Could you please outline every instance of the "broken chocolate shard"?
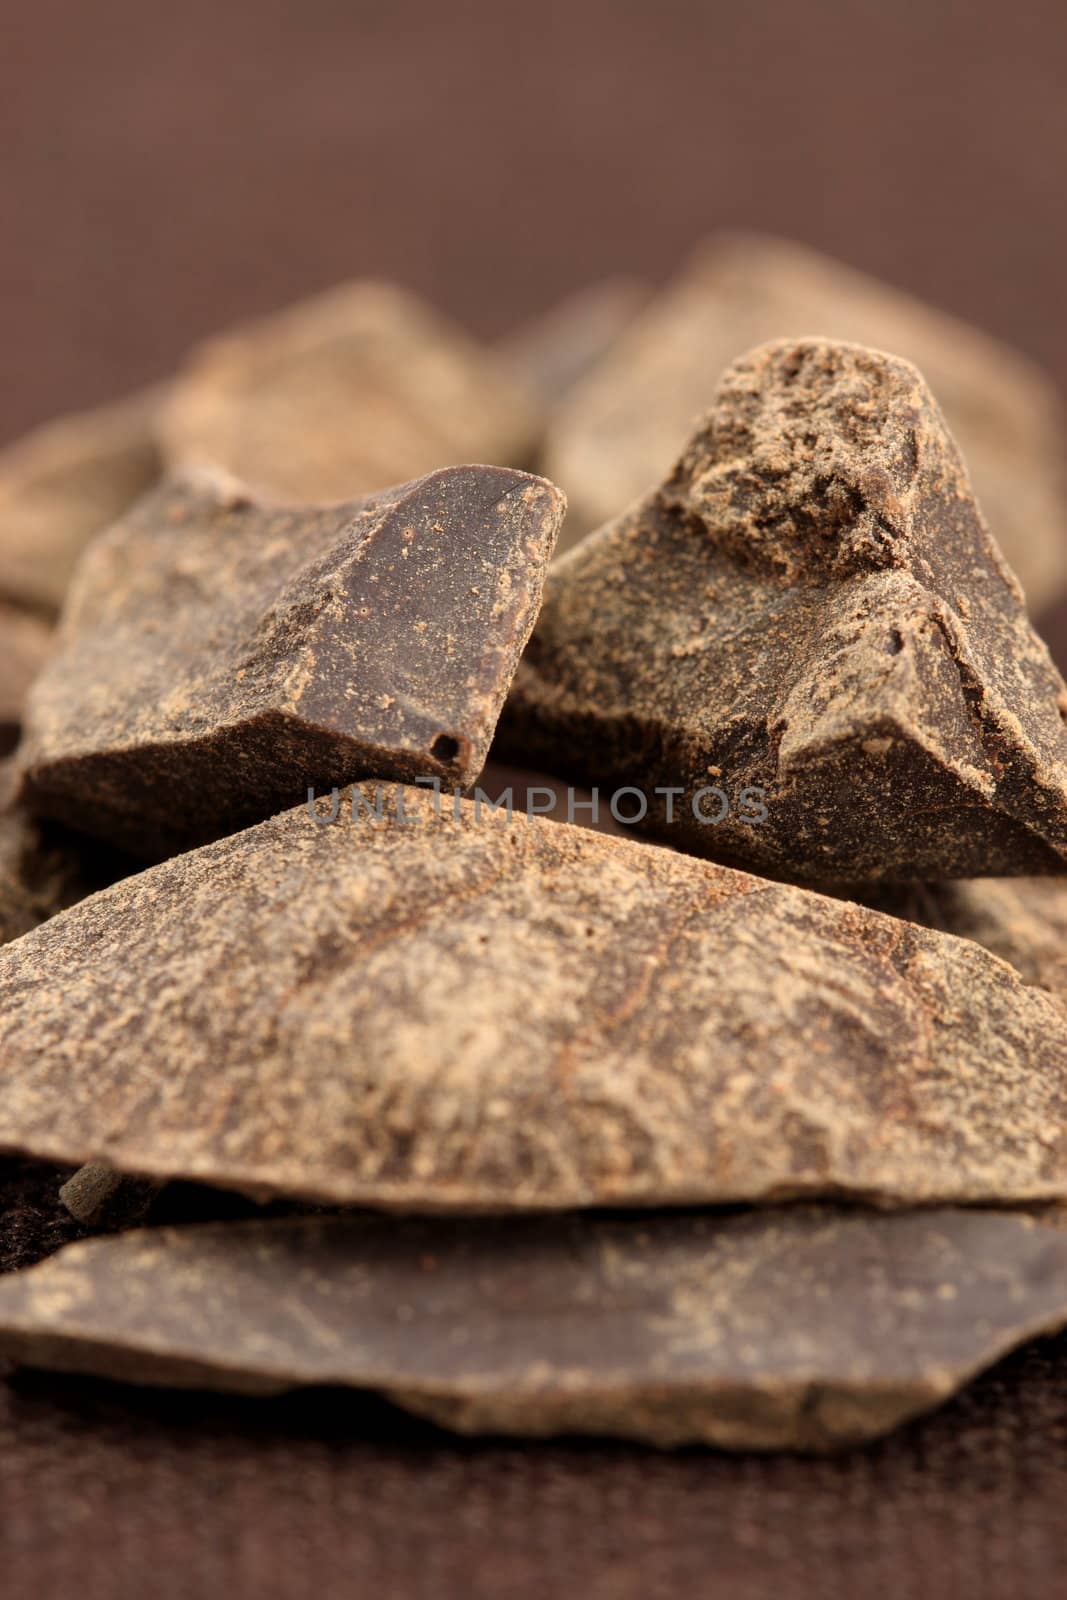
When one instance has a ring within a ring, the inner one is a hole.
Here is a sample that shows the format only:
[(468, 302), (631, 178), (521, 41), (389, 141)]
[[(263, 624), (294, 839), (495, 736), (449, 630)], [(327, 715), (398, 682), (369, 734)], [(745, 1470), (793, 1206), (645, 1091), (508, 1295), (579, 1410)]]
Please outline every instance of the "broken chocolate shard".
[(0, 595), (22, 606), (53, 614), (60, 608), (77, 561), (90, 540), (119, 517), (161, 474), (161, 462), (154, 431), (162, 392), (152, 390), (98, 410), (67, 416), (42, 426), (0, 453)]
[(619, 515), (667, 474), (693, 419), (708, 409), (722, 371), (747, 350), (768, 340), (821, 336), (894, 352), (922, 371), (966, 460), (983, 513), (1024, 589), (1033, 616), (1067, 588), (1067, 501), (1062, 470), (1062, 441), (1067, 431), (1062, 401), (1050, 379), (1022, 354), (937, 309), (796, 244), (760, 236), (723, 234), (700, 248), (678, 278), (636, 319), (553, 419), (543, 459), (544, 471), (567, 488), (571, 508), (559, 548), (564, 551), (582, 534)]
[(35, 616), (0, 602), (0, 758), (9, 755), (18, 742), (25, 699), (31, 685), (46, 661), (51, 647), (51, 629)]
[(170, 466), (212, 464), (250, 483), (257, 493), (288, 503), (350, 499), (464, 460), (524, 467), (531, 457), (537, 424), (521, 389), (495, 357), (409, 293), (389, 284), (355, 281), (216, 339), (194, 352), (175, 385), (160, 428)]
[(543, 609), (502, 722), (499, 752), (594, 785), (640, 784), (649, 803), (642, 826), (683, 849), (786, 878), (821, 884), (1063, 871), (1067, 855), (1067, 689), (1027, 619), (1018, 587), (976, 508), (961, 457), (923, 380), (910, 364), (861, 347), (815, 340), (764, 345), (725, 374), (716, 401), (663, 487), (554, 565)]
[(42, 1264), (0, 1280), (0, 1353), (25, 1364), (140, 1383), (270, 1394), (306, 1385), (347, 1386), (379, 1392), (400, 1406), (463, 1433), (616, 1435), (668, 1448), (696, 1442), (734, 1449), (827, 1451), (855, 1445), (937, 1405), (1010, 1348), (1067, 1322), (1067, 1235), (1026, 1215), (949, 1209), (881, 1216), (808, 1207), (718, 1218), (696, 1215), (457, 1222), (335, 1217), (154, 1229), (69, 1245)]
[(147, 1179), (184, 1178), (257, 1196), (440, 1211), (680, 1205), (835, 1195), (898, 1204), (1057, 1200), (1067, 1197), (1067, 1017), (982, 948), (792, 886), (773, 884), (661, 848), (430, 794), (364, 785), (313, 819), (306, 805), (121, 882), (0, 950), (0, 1148), (70, 1165), (94, 1160)]
[(60, 648), (31, 694), (21, 758), (21, 794), (28, 807), (146, 857), (160, 857), (265, 816), (318, 790), (368, 774), (405, 779), (425, 775), (466, 786), (482, 767), (507, 688), (537, 612), (543, 578), (566, 502), (545, 480), (499, 467), (452, 467), (366, 499), (326, 508), (271, 508), (257, 503), (231, 480), (194, 474), (167, 482), (99, 540), (83, 562), (60, 632)]

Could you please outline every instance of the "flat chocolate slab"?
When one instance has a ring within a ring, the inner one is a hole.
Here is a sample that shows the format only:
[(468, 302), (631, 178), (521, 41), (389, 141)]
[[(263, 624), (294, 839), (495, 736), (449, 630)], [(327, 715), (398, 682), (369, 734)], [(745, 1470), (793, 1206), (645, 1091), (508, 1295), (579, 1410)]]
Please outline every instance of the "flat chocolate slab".
[(772, 884), (664, 849), (459, 801), (436, 814), (429, 791), (361, 788), (356, 821), (349, 796), (339, 796), (335, 823), (314, 821), (305, 806), (119, 883), (0, 951), (0, 1147), (70, 1165), (93, 1161), (148, 1178), (187, 1178), (256, 1195), (424, 1210), (505, 1210), (668, 1205), (844, 1195), (890, 1205), (1067, 1198), (1067, 1017), (981, 947), (790, 886)]
[(711, 404), (720, 374), (747, 349), (769, 340), (817, 335), (866, 345), (907, 358), (923, 372), (966, 459), (982, 509), (1035, 614), (1067, 588), (1067, 521), (1061, 450), (1067, 427), (1062, 400), (1045, 373), (1016, 350), (926, 304), (794, 243), (755, 235), (721, 234), (702, 245), (679, 275), (628, 328), (552, 421), (543, 470), (567, 489), (571, 508), (560, 549), (568, 548), (579, 535), (619, 515), (667, 473), (693, 420)]
[(94, 536), (118, 518), (161, 474), (161, 461), (154, 433), (162, 391), (151, 390), (97, 410), (66, 416), (43, 426), (0, 452), (0, 596), (48, 613), (59, 610), (81, 552)]
[(882, 1216), (801, 1208), (717, 1219), (707, 1216), (446, 1223), (335, 1217), (158, 1229), (74, 1244), (32, 1269), (0, 1279), (0, 1353), (28, 1364), (137, 1382), (267, 1394), (302, 1385), (344, 1385), (379, 1391), (397, 1404), (463, 1433), (614, 1434), (668, 1447), (697, 1442), (728, 1448), (826, 1450), (857, 1444), (940, 1402), (1013, 1345), (1067, 1322), (1067, 1234), (1023, 1216), (960, 1209)]
[(502, 362), (410, 293), (388, 284), (357, 280), (211, 341), (193, 353), (176, 382), (160, 428), (170, 466), (213, 464), (235, 474), (262, 494), (284, 503), (350, 499), (464, 460), (526, 466), (531, 458), (538, 421), (523, 390)]
[[(1020, 592), (975, 505), (963, 462), (925, 383), (910, 364), (858, 346), (811, 340), (764, 345), (732, 366), (672, 474), (657, 491), (557, 563), (501, 729), (501, 754), (596, 785), (637, 784), (649, 804), (643, 827), (684, 849), (807, 883), (890, 881), (1062, 871), (1067, 860), (1067, 689), (1027, 619)], [(753, 824), (754, 793), (767, 813)]]
[(298, 802), (308, 791), (368, 774), (409, 779), (428, 773), (465, 785), (480, 772), (512, 674), (537, 613), (545, 569), (564, 510), (564, 496), (547, 481), (505, 468), (452, 467), (365, 499), (325, 508), (272, 508), (256, 502), (231, 479), (194, 475), (169, 480), (96, 543), (81, 567), (50, 668), (37, 682), (27, 710), (20, 793), (28, 807), (147, 857), (162, 856)]

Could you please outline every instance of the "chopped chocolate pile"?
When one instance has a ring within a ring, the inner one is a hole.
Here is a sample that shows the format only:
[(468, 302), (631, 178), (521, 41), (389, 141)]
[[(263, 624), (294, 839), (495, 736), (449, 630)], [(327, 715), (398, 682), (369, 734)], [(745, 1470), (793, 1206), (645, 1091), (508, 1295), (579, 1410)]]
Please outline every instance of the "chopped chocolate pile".
[(503, 363), (410, 294), (389, 284), (357, 281), (208, 343), (195, 353), (177, 379), (162, 421), (163, 444), (170, 466), (214, 464), (245, 480), (256, 492), (286, 502), (347, 500), (464, 460), (526, 466), (533, 448), (537, 424), (524, 392)]
[(546, 481), (499, 467), (453, 467), (359, 501), (323, 508), (272, 508), (259, 503), (231, 480), (193, 475), (169, 480), (96, 543), (83, 563), (63, 621), (58, 652), (32, 692), (21, 759), (21, 797), (30, 808), (139, 854), (158, 858), (294, 804), (314, 785), (329, 787), (366, 774), (407, 779), (423, 774), (468, 784), (481, 769), (510, 680), (537, 613), (543, 577), (565, 507), (564, 496)]
[(744, 352), (769, 340), (818, 336), (871, 346), (914, 362), (930, 385), (967, 462), (982, 511), (1023, 586), (1033, 615), (1067, 589), (1067, 522), (1062, 465), (1067, 416), (1053, 384), (1037, 366), (1013, 349), (946, 314), (799, 245), (760, 236), (723, 234), (699, 249), (678, 278), (628, 327), (553, 418), (542, 469), (567, 490), (571, 508), (562, 546), (621, 513), (665, 476), (694, 420), (709, 407), (722, 372)]
[[(352, 284), (202, 347), (164, 390), (42, 431), (0, 458), (0, 1141), (37, 1205), (40, 1265), (0, 1277), (0, 1356), (43, 1368), (261, 1394), (324, 1384), (362, 1388), (458, 1432), (611, 1434), (662, 1446), (821, 1450), (863, 1442), (937, 1403), (1020, 1340), (1067, 1325), (1067, 697), (997, 536), (1036, 597), (1067, 582), (1067, 543), (1050, 442), (1058, 405), (1026, 363), (969, 330), (788, 246), (722, 242), (664, 297), (610, 279), (486, 350), (390, 285)], [(572, 486), (582, 522), (616, 516), (548, 570)], [(558, 463), (560, 485), (521, 469)]]
[(0, 1281), (0, 1352), (34, 1365), (160, 1384), (271, 1393), (302, 1385), (345, 1385), (377, 1390), (399, 1405), (462, 1433), (615, 1434), (669, 1447), (698, 1441), (732, 1449), (827, 1450), (871, 1438), (937, 1403), (1015, 1344), (1067, 1322), (1067, 1234), (1023, 1215), (950, 1209), (890, 1216), (794, 1208), (725, 1218), (656, 1215), (645, 1220), (429, 1221), (332, 1217), (158, 1229), (72, 1244), (34, 1269)]
[(817, 884), (1061, 871), (1067, 862), (1067, 689), (1026, 617), (1020, 591), (977, 509), (958, 450), (920, 374), (905, 361), (857, 346), (814, 340), (767, 345), (734, 364), (672, 473), (658, 490), (556, 564), (546, 588), (544, 608), (510, 699), (503, 749), (534, 765), (575, 775), (584, 783), (640, 784), (648, 806), (642, 826), (684, 849), (779, 876)]

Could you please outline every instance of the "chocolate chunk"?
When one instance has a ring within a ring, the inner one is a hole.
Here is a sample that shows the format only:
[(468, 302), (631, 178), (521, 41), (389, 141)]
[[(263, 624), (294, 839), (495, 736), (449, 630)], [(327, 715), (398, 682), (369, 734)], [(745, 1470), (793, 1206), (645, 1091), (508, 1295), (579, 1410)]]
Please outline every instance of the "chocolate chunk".
[(486, 807), (422, 790), (363, 787), (312, 817), (305, 806), (123, 881), (0, 951), (0, 1147), (63, 1163), (98, 1161), (145, 1178), (187, 1178), (253, 1195), (420, 1209), (557, 1209), (595, 1205), (660, 1205), (845, 1195), (889, 1204), (1067, 1198), (1067, 1017), (982, 948), (790, 886), (770, 884), (672, 851)]
[(1034, 615), (1067, 587), (1067, 530), (1061, 457), (1067, 426), (1060, 397), (1044, 373), (1012, 348), (902, 293), (799, 246), (766, 237), (726, 234), (702, 246), (677, 280), (637, 319), (557, 415), (547, 443), (543, 469), (567, 489), (571, 510), (560, 544), (564, 550), (582, 533), (620, 514), (666, 474), (693, 420), (709, 406), (722, 371), (744, 351), (764, 341), (820, 335), (893, 352), (913, 362), (924, 374), (966, 459), (984, 515), (1023, 586)]
[(602, 360), (650, 297), (646, 285), (633, 278), (616, 276), (569, 295), (541, 316), (522, 326), (497, 345), (498, 355), (520, 383), (543, 408), (550, 411)]
[(921, 377), (907, 362), (855, 346), (813, 340), (763, 346), (724, 374), (715, 403), (662, 487), (556, 564), (545, 589), (545, 604), (502, 723), (500, 752), (595, 784), (640, 784), (649, 804), (643, 826), (681, 848), (802, 882), (853, 882), (1062, 871), (1067, 851), (1067, 689), (1026, 618), (1020, 592), (976, 508), (961, 458)]
[(1012, 965), (1028, 984), (1042, 988), (1062, 1004), (1067, 1004), (1067, 883), (1061, 878), (1024, 877), (1007, 879), (981, 879), (908, 886), (878, 891), (867, 901), (878, 909), (976, 942)]
[(799, 1208), (717, 1219), (693, 1214), (642, 1220), (577, 1218), (446, 1223), (337, 1217), (156, 1229), (70, 1245), (38, 1266), (0, 1280), (0, 1352), (26, 1364), (132, 1381), (269, 1394), (304, 1385), (345, 1385), (374, 1390), (416, 1413), (464, 1433), (620, 1435), (668, 1447), (697, 1442), (730, 1448), (827, 1450), (855, 1444), (935, 1406), (1015, 1344), (1067, 1322), (1067, 1235), (1026, 1216), (950, 1209), (890, 1216)]
[(161, 466), (154, 430), (161, 394), (155, 389), (102, 409), (65, 417), (41, 427), (0, 454), (0, 594), (22, 605), (49, 612), (59, 610), (77, 561), (92, 537), (119, 517), (159, 477)]
[(58, 1190), (59, 1199), (71, 1216), (86, 1227), (111, 1229), (131, 1226), (145, 1218), (160, 1190), (159, 1185), (120, 1174), (101, 1164), (91, 1163), (78, 1169)]
[(564, 496), (546, 481), (499, 467), (452, 467), (366, 499), (324, 508), (268, 509), (218, 475), (177, 477), (146, 498), (87, 553), (61, 632), (61, 649), (32, 692), (22, 756), (22, 796), (30, 808), (146, 856), (162, 856), (299, 801), (310, 785), (326, 787), (366, 774), (407, 778), (429, 773), (466, 785), (480, 771), (511, 676), (536, 615), (544, 572), (564, 510)]
[(51, 647), (51, 630), (37, 617), (0, 602), (0, 758), (11, 753), (18, 741), (24, 703), (29, 687), (44, 665)]
[(536, 424), (522, 392), (499, 361), (413, 296), (387, 284), (356, 281), (212, 341), (195, 352), (177, 381), (161, 427), (165, 450), (171, 466), (210, 463), (232, 472), (263, 494), (286, 502), (349, 499), (463, 460), (525, 466), (532, 453)]

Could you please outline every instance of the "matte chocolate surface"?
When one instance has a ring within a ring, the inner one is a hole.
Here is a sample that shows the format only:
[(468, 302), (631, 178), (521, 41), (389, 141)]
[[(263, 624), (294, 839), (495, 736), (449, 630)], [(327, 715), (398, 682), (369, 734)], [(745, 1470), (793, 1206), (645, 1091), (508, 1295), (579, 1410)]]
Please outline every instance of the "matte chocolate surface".
[(444, 1223), (336, 1217), (153, 1230), (71, 1245), (38, 1267), (0, 1280), (0, 1352), (25, 1363), (140, 1382), (269, 1393), (300, 1385), (345, 1385), (378, 1390), (400, 1405), (464, 1433), (615, 1434), (669, 1447), (697, 1441), (730, 1448), (826, 1450), (857, 1443), (935, 1405), (1014, 1344), (1067, 1322), (1067, 1235), (1024, 1216), (957, 1209), (879, 1217), (802, 1208), (722, 1219), (695, 1216)]
[(464, 460), (526, 466), (532, 452), (537, 422), (523, 390), (494, 356), (416, 297), (392, 285), (366, 281), (344, 285), (212, 341), (193, 353), (176, 383), (161, 426), (165, 450), (171, 466), (209, 463), (227, 469), (263, 494), (284, 502), (350, 499)]
[(0, 453), (0, 596), (51, 613), (60, 608), (79, 555), (94, 535), (118, 518), (160, 476), (161, 464), (154, 431), (162, 393), (154, 389), (101, 409), (64, 417), (44, 425)]
[(313, 820), (305, 806), (119, 883), (0, 951), (0, 1147), (71, 1164), (95, 1160), (147, 1178), (183, 1177), (256, 1195), (434, 1210), (647, 1206), (842, 1195), (887, 1204), (1067, 1197), (1067, 1021), (1062, 1010), (978, 946), (790, 886), (772, 884), (657, 847), (457, 802), (459, 821), (426, 790), (376, 791), (362, 787), (357, 821), (344, 795), (334, 822)]
[[(594, 785), (640, 784), (649, 804), (644, 826), (681, 848), (802, 882), (894, 881), (1063, 870), (1067, 857), (1067, 689), (1027, 619), (1020, 591), (976, 507), (961, 457), (922, 378), (910, 364), (858, 346), (815, 340), (764, 345), (725, 373), (715, 402), (662, 487), (558, 563), (549, 577), (542, 614), (514, 685), (501, 733), (501, 751)], [(765, 804), (766, 817), (753, 823), (753, 792)]]
[(545, 471), (566, 487), (572, 508), (561, 546), (566, 549), (578, 535), (618, 515), (666, 474), (692, 421), (711, 405), (721, 372), (747, 349), (770, 339), (818, 336), (860, 343), (909, 359), (921, 370), (963, 451), (983, 512), (1036, 613), (1067, 587), (1067, 533), (1062, 458), (1067, 421), (1059, 394), (1040, 368), (1013, 349), (944, 313), (799, 245), (760, 236), (725, 234), (712, 239), (621, 337), (555, 418), (545, 454)]
[(169, 480), (96, 543), (83, 564), (63, 622), (57, 654), (33, 691), (22, 753), (22, 795), (30, 807), (145, 856), (162, 856), (298, 802), (310, 786), (326, 787), (368, 774), (409, 779), (424, 773), (466, 785), (480, 772), (508, 685), (537, 613), (543, 576), (566, 504), (561, 493), (542, 479), (499, 467), (451, 467), (372, 497), (326, 508), (270, 508), (256, 502), (232, 480), (194, 474)]

